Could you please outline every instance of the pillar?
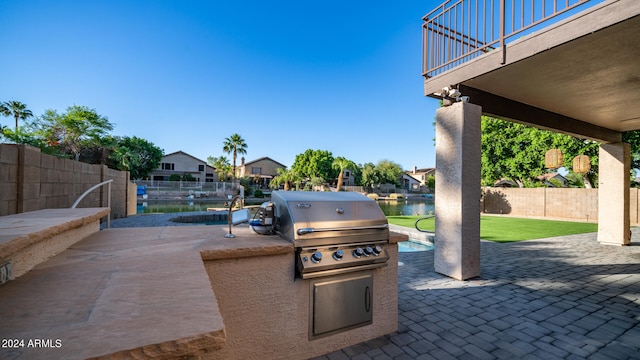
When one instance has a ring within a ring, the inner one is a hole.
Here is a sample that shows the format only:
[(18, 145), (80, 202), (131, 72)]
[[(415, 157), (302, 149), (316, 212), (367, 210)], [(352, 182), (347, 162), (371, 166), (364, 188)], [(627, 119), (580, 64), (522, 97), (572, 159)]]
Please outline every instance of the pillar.
[(435, 230), (434, 257), (435, 271), (458, 280), (469, 279), (480, 275), (480, 228), (481, 166), (481, 107), (470, 103), (457, 102), (449, 106), (438, 109), (436, 116), (436, 143)]
[(630, 145), (626, 143), (601, 144), (599, 151), (598, 196), (598, 233), (597, 238), (599, 243), (610, 245), (630, 245), (630, 218), (629, 214), (630, 194)]

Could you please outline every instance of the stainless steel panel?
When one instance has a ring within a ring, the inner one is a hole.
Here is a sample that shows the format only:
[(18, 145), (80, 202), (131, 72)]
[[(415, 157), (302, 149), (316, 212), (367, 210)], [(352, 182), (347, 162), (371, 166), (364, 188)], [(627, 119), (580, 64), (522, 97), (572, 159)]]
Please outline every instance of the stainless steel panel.
[(296, 254), (296, 263), (297, 273), (301, 278), (306, 279), (314, 277), (331, 275), (340, 272), (350, 272), (386, 266), (389, 256), (387, 252), (387, 242), (384, 241), (369, 243), (361, 243), (342, 245), (337, 245), (324, 247), (298, 248)]
[(309, 339), (330, 335), (350, 329), (371, 324), (373, 319), (373, 273), (369, 271), (355, 274), (332, 277), (327, 277), (310, 281), (311, 300)]
[(277, 191), (272, 193), (272, 200), (275, 204), (277, 221), (275, 229), (282, 237), (294, 243), (298, 246), (310, 246), (349, 242), (388, 240), (388, 225), (386, 217), (376, 202), (359, 193), (349, 192), (311, 192)]

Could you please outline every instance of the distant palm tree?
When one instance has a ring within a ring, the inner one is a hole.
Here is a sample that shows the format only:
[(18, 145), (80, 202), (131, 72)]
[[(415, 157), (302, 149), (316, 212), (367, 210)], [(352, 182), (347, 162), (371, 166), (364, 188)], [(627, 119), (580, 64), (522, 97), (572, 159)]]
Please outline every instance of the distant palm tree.
[(207, 158), (207, 163), (215, 168), (218, 175), (219, 181), (225, 181), (227, 174), (229, 174), (231, 170), (231, 166), (228, 159), (224, 156), (216, 157), (211, 157), (211, 156)]
[(236, 164), (237, 154), (246, 154), (247, 145), (240, 135), (236, 133), (225, 139), (223, 146), (223, 152), (229, 154), (233, 154), (233, 178), (235, 181), (236, 175), (237, 177), (236, 170)]
[(336, 187), (336, 191), (340, 191), (343, 184), (344, 178), (344, 171), (348, 169), (354, 170), (357, 165), (351, 161), (343, 157), (338, 157), (334, 159), (332, 164), (332, 168), (339, 171), (339, 174)]
[(33, 117), (33, 113), (30, 110), (26, 109), (26, 105), (18, 101), (8, 101), (0, 104), (0, 113), (4, 116), (8, 116), (6, 117), (13, 116), (15, 119), (15, 130), (17, 135), (18, 129), (18, 120), (20, 119), (25, 120), (30, 117)]
[(291, 185), (295, 184), (297, 188), (301, 179), (297, 172), (292, 169), (276, 168), (278, 175), (273, 178), (270, 183), (270, 187), (275, 188), (279, 188), (280, 184), (284, 184), (284, 191), (287, 191), (291, 189)]

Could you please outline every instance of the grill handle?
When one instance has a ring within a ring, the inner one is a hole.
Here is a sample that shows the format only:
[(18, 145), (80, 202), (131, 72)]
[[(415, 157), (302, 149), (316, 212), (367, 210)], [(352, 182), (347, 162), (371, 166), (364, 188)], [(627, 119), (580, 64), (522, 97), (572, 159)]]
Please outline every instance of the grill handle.
[(344, 231), (353, 230), (368, 230), (370, 229), (383, 230), (388, 228), (388, 224), (384, 224), (380, 225), (366, 226), (346, 227), (342, 227), (322, 228), (301, 228), (297, 230), (297, 235), (304, 235), (313, 233), (318, 232)]

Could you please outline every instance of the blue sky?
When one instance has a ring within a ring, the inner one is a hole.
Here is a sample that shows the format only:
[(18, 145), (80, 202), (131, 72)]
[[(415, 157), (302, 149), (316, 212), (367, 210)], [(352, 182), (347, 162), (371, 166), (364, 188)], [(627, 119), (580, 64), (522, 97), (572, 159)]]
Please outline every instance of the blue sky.
[[(223, 140), (234, 133), (240, 134), (248, 144), (247, 161), (267, 156), (288, 166), (292, 165), (296, 155), (308, 149), (330, 150), (335, 157), (343, 156), (357, 163), (374, 162), (385, 159), (399, 163), (406, 169), (435, 166), (434, 130), (433, 123), (438, 101), (423, 96), (421, 69), (421, 18), (441, 2), (431, 0), (390, 2), (350, 0), (300, 1), (168, 1), (108, 0), (100, 1), (2, 0), (0, 4), (0, 42), (4, 51), (0, 61), (0, 101), (16, 100), (25, 103), (38, 117), (48, 108), (62, 112), (70, 105), (83, 105), (92, 108), (115, 124), (114, 135), (143, 137), (169, 153), (181, 150), (204, 160), (209, 156), (221, 156)], [(0, 124), (12, 126), (13, 118), (0, 118)]]

